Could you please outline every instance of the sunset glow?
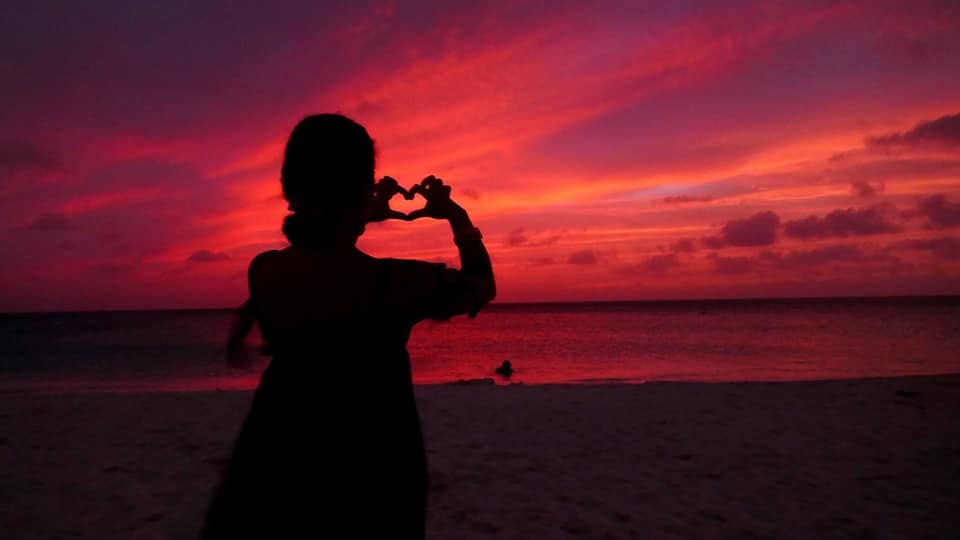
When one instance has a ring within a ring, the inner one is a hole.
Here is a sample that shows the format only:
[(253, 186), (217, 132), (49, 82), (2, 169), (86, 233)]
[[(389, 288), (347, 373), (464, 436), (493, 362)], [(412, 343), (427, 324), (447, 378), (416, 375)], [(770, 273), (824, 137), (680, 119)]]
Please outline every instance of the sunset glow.
[[(0, 69), (0, 243), (6, 256), (0, 271), (0, 311), (224, 307), (244, 301), (246, 266), (255, 253), (287, 245), (279, 229), (287, 209), (279, 185), (281, 153), (289, 131), (306, 113), (339, 111), (364, 124), (378, 145), (378, 176), (390, 175), (409, 185), (432, 173), (444, 179), (483, 233), (497, 274), (498, 302), (792, 296), (958, 294), (960, 284), (960, 4), (945, 2), (674, 2), (669, 7), (633, 2), (519, 2), (302, 2), (300, 8), (240, 10), (190, 2), (140, 3), (130, 7), (65, 3), (57, 8), (17, 1), (0, 8), (4, 64)], [(448, 226), (425, 221), (370, 225), (359, 245), (373, 255), (458, 263)]]

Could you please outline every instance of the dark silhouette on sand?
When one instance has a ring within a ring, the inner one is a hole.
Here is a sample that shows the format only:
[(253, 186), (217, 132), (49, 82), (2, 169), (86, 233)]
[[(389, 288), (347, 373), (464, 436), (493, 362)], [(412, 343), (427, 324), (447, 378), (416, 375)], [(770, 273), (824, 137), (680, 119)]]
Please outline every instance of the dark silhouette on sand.
[(497, 368), (496, 368), (495, 372), (505, 378), (509, 379), (513, 373), (512, 363), (508, 360), (504, 360), (502, 364)]
[[(406, 344), (412, 328), (419, 321), (476, 313), (495, 296), (495, 284), (489, 256), (466, 211), (450, 199), (450, 187), (431, 175), (407, 192), (391, 177), (374, 182), (375, 155), (373, 142), (363, 127), (342, 115), (322, 114), (304, 118), (289, 136), (282, 171), (282, 189), (291, 211), (282, 228), (291, 246), (257, 255), (248, 267), (249, 299), (238, 311), (227, 349), (230, 365), (242, 365), (243, 339), (256, 321), (273, 357), (261, 378), (248, 414), (235, 441), (231, 458), (206, 514), (203, 538), (293, 538), (319, 536), (359, 538), (424, 538), (427, 499), (427, 466)], [(368, 222), (421, 217), (448, 220), (460, 255), (461, 269), (417, 260), (370, 257), (354, 245)], [(404, 215), (389, 208), (389, 199), (398, 193), (407, 197), (419, 194), (427, 201), (423, 209)]]

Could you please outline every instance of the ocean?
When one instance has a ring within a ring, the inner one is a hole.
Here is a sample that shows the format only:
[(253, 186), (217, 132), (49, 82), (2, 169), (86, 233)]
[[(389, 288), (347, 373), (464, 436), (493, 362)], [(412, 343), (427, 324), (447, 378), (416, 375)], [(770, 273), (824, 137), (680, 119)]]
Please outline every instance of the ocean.
[[(960, 372), (960, 299), (953, 297), (705, 301), (543, 304), (493, 304), (474, 319), (459, 317), (447, 322), (423, 322), (415, 328), (409, 343), (415, 383), (427, 384), (490, 379), (497, 383), (639, 383), (651, 381), (774, 381), (861, 378)], [(0, 391), (180, 391), (254, 388), (269, 358), (259, 356), (259, 336), (253, 335), (249, 345), (251, 356), (258, 359), (250, 371), (226, 368), (221, 350), (231, 321), (231, 310), (0, 314)], [(332, 364), (328, 383), (362, 383), (364, 375), (376, 366), (359, 361), (354, 365)], [(508, 381), (495, 374), (495, 368), (508, 359), (516, 370)]]

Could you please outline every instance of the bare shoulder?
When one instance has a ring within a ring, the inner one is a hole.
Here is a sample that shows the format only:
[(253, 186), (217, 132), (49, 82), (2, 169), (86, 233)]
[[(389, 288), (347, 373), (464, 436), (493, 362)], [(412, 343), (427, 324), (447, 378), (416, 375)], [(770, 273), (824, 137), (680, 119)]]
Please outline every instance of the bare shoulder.
[(380, 264), (384, 266), (391, 275), (398, 279), (415, 280), (429, 280), (434, 278), (448, 268), (444, 263), (423, 261), (424, 260), (409, 259), (385, 258), (379, 260)]
[(256, 273), (264, 271), (268, 271), (275, 265), (277, 261), (282, 255), (282, 251), (278, 250), (268, 250), (253, 257), (248, 268), (248, 275), (252, 277)]

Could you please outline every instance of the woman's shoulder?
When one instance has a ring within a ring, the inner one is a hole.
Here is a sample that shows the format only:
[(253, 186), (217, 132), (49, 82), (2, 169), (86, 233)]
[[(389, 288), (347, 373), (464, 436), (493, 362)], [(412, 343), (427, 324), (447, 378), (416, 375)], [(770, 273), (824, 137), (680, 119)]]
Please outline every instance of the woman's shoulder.
[(433, 262), (415, 259), (391, 258), (379, 258), (375, 261), (391, 274), (405, 276), (420, 276), (426, 278), (432, 277), (448, 269), (447, 265), (442, 262)]
[(250, 263), (250, 268), (265, 264), (269, 264), (269, 262), (277, 260), (283, 252), (282, 250), (273, 249), (271, 250), (264, 251), (254, 256)]
[(271, 269), (276, 267), (278, 262), (282, 257), (283, 251), (274, 249), (262, 252), (254, 256), (249, 264), (247, 272), (249, 280), (257, 275), (261, 275), (265, 272), (269, 273)]

